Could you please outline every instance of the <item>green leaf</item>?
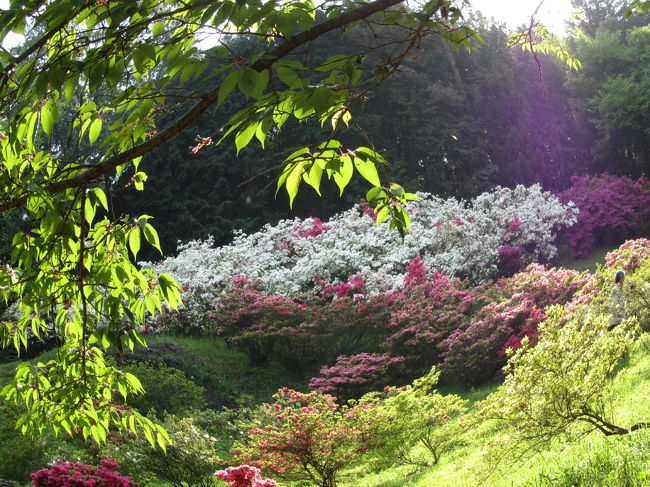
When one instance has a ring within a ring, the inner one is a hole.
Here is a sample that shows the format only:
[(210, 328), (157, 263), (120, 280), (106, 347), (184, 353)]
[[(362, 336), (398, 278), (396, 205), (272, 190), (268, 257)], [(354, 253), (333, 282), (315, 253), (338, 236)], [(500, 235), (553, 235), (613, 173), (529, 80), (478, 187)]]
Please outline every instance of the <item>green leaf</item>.
[(141, 231), (139, 225), (129, 231), (129, 235), (128, 240), (129, 247), (133, 255), (134, 259), (137, 258), (137, 253), (139, 252), (141, 241)]
[(307, 184), (314, 188), (318, 195), (321, 196), (320, 187), (322, 176), (323, 170), (320, 165), (314, 162), (309, 170), (303, 174), (303, 178)]
[(299, 187), (300, 183), (304, 170), (304, 162), (299, 162), (292, 164), (291, 169), (287, 173), (285, 187), (289, 196), (290, 203), (290, 207), (292, 208), (293, 202), (298, 192)]
[(219, 90), (217, 106), (220, 106), (232, 92), (237, 84), (241, 75), (241, 69), (236, 71), (231, 71), (224, 79), (219, 87)]
[(256, 71), (251, 68), (246, 68), (240, 72), (242, 73), (239, 78), (237, 84), (241, 92), (245, 95), (256, 99), (260, 98), (269, 81), (269, 74), (267, 70), (260, 72)]
[(59, 115), (58, 107), (55, 101), (50, 99), (45, 103), (41, 109), (41, 122), (43, 129), (48, 136), (51, 136), (53, 128), (55, 124), (58, 119)]
[(91, 123), (89, 129), (89, 134), (88, 134), (90, 145), (94, 144), (100, 135), (103, 123), (100, 117), (96, 117)]
[(362, 159), (358, 157), (354, 157), (354, 164), (358, 172), (368, 181), (372, 184), (377, 187), (381, 186), (381, 184), (375, 164), (371, 160)]
[(107, 198), (105, 193), (101, 188), (97, 187), (96, 187), (91, 190), (91, 191), (94, 196), (100, 203), (105, 210), (108, 211), (108, 203)]
[(237, 134), (235, 138), (235, 143), (238, 155), (242, 148), (246, 147), (252, 139), (256, 132), (259, 124), (259, 122), (253, 122), (247, 126), (244, 130), (240, 130)]
[(334, 170), (334, 175), (333, 173), (334, 180), (340, 190), (340, 195), (342, 195), (345, 188), (349, 183), (352, 177), (353, 173), (353, 164), (351, 156), (342, 156), (340, 159), (340, 164), (338, 168)]
[(383, 192), (382, 188), (380, 187), (373, 187), (367, 192), (366, 196), (366, 200), (370, 203), (379, 198)]
[(148, 178), (147, 174), (143, 172), (140, 171), (135, 173), (132, 179), (136, 190), (141, 191), (144, 189), (144, 183)]
[(158, 234), (154, 227), (150, 224), (146, 224), (143, 229), (145, 238), (147, 242), (159, 251), (162, 256), (162, 251), (160, 245)]
[(282, 82), (292, 89), (297, 89), (302, 88), (303, 82), (300, 76), (292, 69), (288, 67), (284, 66), (278, 66), (276, 69), (276, 73)]

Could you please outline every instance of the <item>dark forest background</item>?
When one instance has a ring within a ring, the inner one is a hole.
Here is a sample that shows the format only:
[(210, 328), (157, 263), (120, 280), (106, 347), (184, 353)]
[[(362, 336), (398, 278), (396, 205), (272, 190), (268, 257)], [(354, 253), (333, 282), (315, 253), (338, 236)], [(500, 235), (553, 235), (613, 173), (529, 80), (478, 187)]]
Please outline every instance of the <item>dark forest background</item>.
[[(424, 191), (447, 197), (468, 198), (497, 186), (540, 183), (546, 190), (561, 191), (570, 185), (572, 175), (607, 173), (635, 177), (648, 176), (650, 167), (650, 16), (625, 17), (625, 1), (573, 0), (574, 6), (583, 8), (583, 17), (572, 21), (566, 39), (568, 52), (582, 62), (582, 69), (573, 72), (554, 57), (533, 56), (517, 47), (507, 47), (508, 33), (505, 27), (477, 15), (469, 20), (487, 43), (474, 45), (471, 53), (454, 49), (434, 37), (423, 43), (418, 56), (407, 60), (401, 70), (352, 108), (353, 122), (340, 138), (345, 144), (372, 145), (391, 163), (382, 169), (386, 181), (397, 181), (410, 191)], [(355, 181), (340, 199), (334, 185), (325, 185), (322, 198), (308, 188), (301, 190), (291, 210), (285, 193), (275, 194), (275, 183), (282, 160), (295, 149), (328, 133), (315, 122), (287, 124), (268, 140), (265, 149), (253, 143), (237, 154), (231, 140), (193, 152), (199, 136), (220, 139), (220, 129), (230, 116), (244, 106), (245, 100), (231, 96), (219, 111), (203, 118), (163, 147), (144, 157), (140, 167), (151, 176), (141, 191), (135, 191), (126, 173), (110, 184), (115, 214), (153, 215), (165, 254), (174, 254), (178, 243), (213, 235), (216, 244), (227, 244), (236, 228), (251, 233), (282, 218), (316, 216), (324, 219), (358, 202), (367, 190), (362, 181)], [(373, 31), (363, 27), (350, 33), (332, 33), (296, 55), (325, 60), (343, 45), (352, 53), (372, 39)], [(11, 234), (21, 226), (20, 214), (12, 214), (0, 226), (1, 254), (8, 254)], [(159, 114), (159, 127), (186, 109), (182, 102)], [(240, 38), (232, 43), (233, 50), (254, 50), (257, 40)], [(371, 55), (382, 56), (382, 48)], [(152, 252), (142, 257), (157, 258)]]

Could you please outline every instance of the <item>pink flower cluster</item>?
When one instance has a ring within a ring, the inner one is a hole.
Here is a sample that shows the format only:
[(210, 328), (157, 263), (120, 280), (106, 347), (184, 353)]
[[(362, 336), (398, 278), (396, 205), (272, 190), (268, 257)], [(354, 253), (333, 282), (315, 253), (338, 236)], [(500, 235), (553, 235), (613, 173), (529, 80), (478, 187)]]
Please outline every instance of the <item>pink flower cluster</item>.
[(233, 487), (280, 487), (273, 479), (262, 479), (259, 469), (253, 466), (245, 465), (241, 465), (237, 467), (230, 467), (226, 469), (215, 472), (214, 476), (229, 483)]
[(346, 282), (335, 285), (330, 285), (321, 280), (321, 282), (324, 287), (322, 291), (322, 296), (324, 299), (328, 299), (334, 296), (338, 298), (357, 295), (365, 293), (366, 283), (358, 276), (354, 276)]
[(354, 391), (354, 395), (359, 395), (360, 386), (371, 385), (381, 378), (386, 379), (386, 371), (404, 362), (404, 357), (394, 357), (389, 353), (380, 354), (370, 353), (362, 353), (352, 356), (339, 356), (334, 367), (323, 367), (320, 371), (321, 377), (312, 378), (309, 386), (321, 393), (332, 393), (349, 397), (353, 394), (346, 394), (347, 389), (351, 387)]
[(297, 228), (297, 235), (301, 238), (313, 237), (317, 237), (323, 233), (330, 229), (330, 227), (326, 225), (317, 217), (311, 217), (312, 223), (311, 228), (305, 230), (304, 227)]
[(607, 254), (605, 259), (607, 267), (612, 268), (625, 270), (627, 272), (631, 272), (639, 267), (642, 261), (650, 258), (650, 240), (643, 238), (640, 239), (627, 241), (616, 250)]
[(117, 463), (110, 459), (102, 459), (99, 467), (71, 462), (60, 462), (52, 466), (52, 469), (43, 469), (31, 474), (32, 482), (35, 487), (138, 487), (136, 483), (132, 481), (130, 477), (122, 476), (116, 471), (118, 467)]
[(373, 446), (369, 428), (374, 421), (373, 416), (364, 412), (369, 408), (340, 406), (334, 396), (313, 392), (306, 394), (284, 387), (274, 395), (275, 404), (265, 404), (265, 413), (271, 420), (267, 426), (251, 428), (248, 432), (248, 442), (235, 448), (231, 452), (235, 460), (271, 472), (280, 479), (303, 481), (321, 485), (335, 485), (338, 472), (355, 461), (366, 451)]

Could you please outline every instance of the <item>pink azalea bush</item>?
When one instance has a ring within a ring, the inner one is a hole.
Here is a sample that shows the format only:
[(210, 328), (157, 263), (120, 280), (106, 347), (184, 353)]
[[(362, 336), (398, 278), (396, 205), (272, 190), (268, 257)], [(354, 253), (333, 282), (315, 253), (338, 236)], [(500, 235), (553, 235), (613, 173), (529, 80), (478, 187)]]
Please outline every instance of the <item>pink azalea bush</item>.
[(391, 371), (404, 362), (404, 357), (394, 357), (389, 353), (380, 354), (372, 353), (361, 353), (351, 356), (339, 356), (333, 366), (329, 367), (325, 366), (320, 371), (320, 377), (312, 378), (309, 385), (319, 393), (330, 393), (346, 399), (358, 397), (366, 393), (380, 388), (390, 383)]
[(379, 342), (378, 334), (386, 319), (390, 303), (383, 294), (373, 295), (364, 295), (365, 283), (358, 278), (333, 286), (320, 279), (321, 294), (305, 294), (292, 298), (264, 293), (258, 283), (252, 283), (243, 278), (237, 278), (216, 303), (215, 310), (210, 314), (211, 328), (233, 346), (246, 352), (255, 365), (264, 365), (272, 359), (290, 369), (314, 364), (318, 366), (334, 360), (339, 356), (357, 353), (361, 349), (376, 348)]
[(506, 349), (517, 349), (525, 336), (533, 343), (546, 306), (566, 303), (589, 282), (587, 276), (570, 270), (549, 268), (533, 263), (524, 271), (490, 284), (472, 286), (466, 281), (450, 278), (438, 272), (429, 272), (421, 258), (417, 257), (408, 265), (403, 287), (393, 292), (368, 294), (366, 284), (358, 277), (334, 286), (320, 280), (321, 294), (299, 295), (295, 298), (265, 294), (259, 285), (240, 278), (236, 279), (231, 290), (223, 295), (212, 314), (213, 328), (231, 344), (247, 352), (257, 365), (273, 360), (292, 370), (322, 369), (320, 375), (312, 378), (311, 386), (324, 393), (334, 393), (345, 398), (356, 397), (391, 380), (397, 383), (412, 380), (427, 372), (433, 365), (441, 364), (444, 381), (455, 380), (478, 384), (493, 378), (506, 361)]
[(607, 254), (605, 260), (607, 267), (617, 270), (621, 269), (628, 273), (633, 271), (640, 267), (642, 262), (650, 257), (650, 240), (643, 238), (633, 240), (628, 240), (617, 249)]
[(584, 257), (590, 250), (595, 240), (596, 233), (605, 229), (611, 231), (633, 233), (638, 231), (650, 215), (650, 192), (646, 180), (642, 179), (636, 180), (622, 176), (615, 176), (604, 173), (596, 176), (587, 175), (573, 178), (571, 187), (559, 194), (558, 198), (564, 203), (573, 202), (580, 211), (576, 224), (563, 233), (563, 238), (570, 246), (575, 256)]
[(122, 476), (117, 471), (119, 465), (111, 459), (102, 459), (99, 467), (72, 462), (60, 462), (52, 466), (51, 469), (43, 469), (31, 474), (32, 482), (35, 487), (139, 487), (136, 483), (132, 481), (130, 477)]
[(439, 361), (438, 345), (455, 330), (466, 327), (472, 315), (493, 299), (490, 295), (492, 286), (486, 285), (472, 287), (465, 281), (449, 278), (438, 272), (428, 273), (421, 259), (417, 258), (409, 265), (404, 288), (390, 296), (391, 305), (389, 320), (387, 324), (385, 348), (396, 356), (403, 356), (406, 360), (406, 368), (416, 377), (423, 374)]
[(208, 315), (212, 322), (213, 329), (230, 343), (246, 351), (254, 365), (266, 365), (271, 357), (290, 348), (302, 332), (298, 331), (305, 318), (305, 304), (299, 303), (292, 298), (264, 293), (259, 282), (252, 282), (242, 276), (234, 276), (230, 289), (222, 294), (214, 311)]
[(528, 337), (531, 345), (535, 343), (538, 325), (545, 319), (544, 308), (554, 304), (563, 304), (571, 301), (576, 293), (589, 283), (588, 275), (565, 269), (546, 268), (538, 264), (531, 264), (525, 271), (497, 282), (503, 297), (501, 301), (492, 301), (470, 318), (468, 326), (458, 328), (440, 343), (442, 360), (441, 369), (446, 380), (459, 381), (475, 385), (483, 383), (493, 378), (505, 364), (507, 349), (516, 350), (520, 345), (523, 338)]
[(440, 344), (442, 358), (441, 371), (446, 380), (455, 383), (461, 382), (466, 384), (477, 385), (484, 383), (494, 378), (497, 373), (505, 363), (504, 357), (500, 353), (505, 345), (513, 335), (519, 335), (525, 327), (535, 327), (543, 317), (530, 299), (519, 297), (498, 303), (493, 303), (484, 307), (472, 321), (467, 328), (456, 330)]
[(233, 487), (280, 487), (273, 479), (262, 479), (261, 474), (259, 469), (255, 467), (247, 465), (241, 465), (237, 467), (231, 467), (215, 472), (214, 476), (228, 483)]

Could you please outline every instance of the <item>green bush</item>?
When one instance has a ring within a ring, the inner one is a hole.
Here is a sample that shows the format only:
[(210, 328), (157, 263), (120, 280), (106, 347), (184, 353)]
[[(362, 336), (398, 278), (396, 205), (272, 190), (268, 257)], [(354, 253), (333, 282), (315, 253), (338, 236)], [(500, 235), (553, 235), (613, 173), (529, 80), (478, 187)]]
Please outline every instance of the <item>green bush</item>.
[(192, 418), (183, 418), (173, 415), (167, 415), (161, 423), (172, 439), (172, 444), (167, 446), (166, 452), (152, 446), (143, 438), (131, 438), (124, 441), (114, 441), (106, 445), (101, 452), (102, 457), (114, 459), (120, 466), (121, 473), (130, 476), (140, 485), (144, 485), (155, 480), (160, 480), (174, 487), (215, 487), (217, 482), (213, 475), (216, 470), (226, 465), (216, 452), (218, 440), (196, 425)]
[(24, 435), (15, 427), (17, 419), (25, 412), (13, 403), (0, 403), (0, 479), (11, 480), (22, 486), (30, 482), (30, 474), (49, 465), (56, 460), (63, 459), (86, 462), (93, 462), (92, 458), (80, 437), (56, 437), (50, 432), (32, 437)]
[(194, 410), (205, 408), (207, 404), (204, 398), (205, 389), (187, 378), (181, 370), (152, 362), (132, 362), (122, 366), (122, 371), (134, 374), (141, 381), (145, 392), (139, 396), (129, 396), (128, 404), (144, 413), (154, 410), (171, 414), (177, 414), (182, 416)]
[(15, 429), (15, 424), (21, 413), (17, 407), (12, 404), (6, 404), (0, 403), (0, 478), (13, 481), (22, 484), (29, 482), (31, 473), (47, 465), (44, 457), (46, 453), (46, 447), (44, 439), (40, 437), (32, 438), (22, 435), (20, 431)]
[(535, 347), (530, 348), (523, 346), (514, 353), (505, 369), (507, 375), (503, 384), (480, 404), (480, 411), (475, 419), (479, 424), (492, 419), (500, 434), (490, 446), (490, 457), (495, 464), (503, 460), (507, 463), (513, 459), (533, 454), (547, 447), (549, 443), (557, 439), (573, 441), (590, 431), (597, 431), (607, 436), (625, 435), (643, 427), (643, 424), (623, 425), (617, 424), (610, 405), (613, 396), (611, 379), (621, 360), (637, 336), (638, 328), (634, 319), (626, 320), (612, 331), (607, 331), (610, 316), (593, 304), (588, 306), (581, 306), (570, 313), (558, 305), (547, 309), (548, 320), (540, 325), (540, 339)]

